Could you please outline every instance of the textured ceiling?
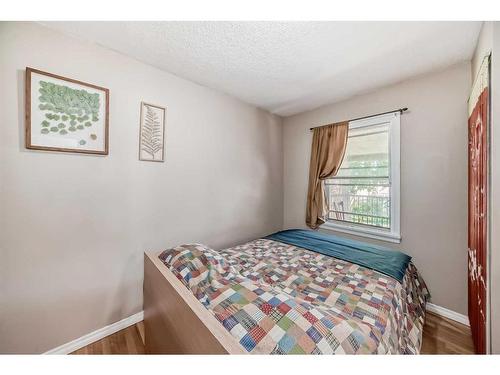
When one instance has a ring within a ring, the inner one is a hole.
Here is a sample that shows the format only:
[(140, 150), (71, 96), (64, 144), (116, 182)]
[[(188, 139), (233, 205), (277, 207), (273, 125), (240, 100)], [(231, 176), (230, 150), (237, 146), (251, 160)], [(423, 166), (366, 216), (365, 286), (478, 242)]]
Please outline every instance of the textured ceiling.
[(481, 22), (45, 22), (47, 26), (99, 44), (205, 86), (222, 91), (261, 108), (283, 116), (295, 114), (337, 101), (421, 74), (442, 68), (471, 58), (481, 26)]

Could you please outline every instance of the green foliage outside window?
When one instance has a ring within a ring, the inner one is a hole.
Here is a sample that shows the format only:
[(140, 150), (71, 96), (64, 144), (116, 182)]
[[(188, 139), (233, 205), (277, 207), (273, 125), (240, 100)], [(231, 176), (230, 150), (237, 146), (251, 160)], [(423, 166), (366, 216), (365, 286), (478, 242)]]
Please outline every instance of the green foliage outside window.
[(348, 221), (357, 223), (377, 226), (382, 227), (389, 227), (390, 223), (389, 214), (389, 206), (390, 198), (379, 193), (382, 186), (388, 182), (387, 177), (389, 173), (389, 165), (387, 159), (379, 156), (371, 159), (364, 156), (357, 160), (345, 160), (338, 176), (348, 177), (350, 185), (339, 186), (344, 194), (349, 197), (349, 202), (344, 202), (344, 209), (350, 213)]

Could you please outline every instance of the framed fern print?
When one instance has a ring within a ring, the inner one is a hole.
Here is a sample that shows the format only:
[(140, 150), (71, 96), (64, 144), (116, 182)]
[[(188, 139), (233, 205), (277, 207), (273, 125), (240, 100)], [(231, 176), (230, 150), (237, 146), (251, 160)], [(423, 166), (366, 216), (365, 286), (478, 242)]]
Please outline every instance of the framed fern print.
[(164, 144), (165, 122), (166, 108), (143, 102), (141, 102), (141, 109), (140, 136), (139, 143), (139, 159), (145, 161), (151, 161), (164, 162)]
[(30, 149), (108, 155), (109, 102), (109, 90), (105, 88), (49, 73), (26, 67), (26, 148)]

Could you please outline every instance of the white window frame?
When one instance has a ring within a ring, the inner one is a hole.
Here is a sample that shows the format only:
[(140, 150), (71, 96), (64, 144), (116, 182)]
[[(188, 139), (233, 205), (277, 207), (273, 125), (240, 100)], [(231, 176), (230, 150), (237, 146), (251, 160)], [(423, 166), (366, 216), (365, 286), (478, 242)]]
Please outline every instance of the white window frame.
[(395, 243), (401, 243), (400, 216), (400, 112), (387, 114), (360, 120), (353, 121), (349, 122), (349, 129), (378, 125), (388, 123), (389, 125), (389, 154), (390, 172), (389, 177), (391, 205), (391, 224), (390, 229), (380, 228), (373, 228), (360, 224), (338, 221), (328, 221), (319, 227), (321, 228), (363, 237)]

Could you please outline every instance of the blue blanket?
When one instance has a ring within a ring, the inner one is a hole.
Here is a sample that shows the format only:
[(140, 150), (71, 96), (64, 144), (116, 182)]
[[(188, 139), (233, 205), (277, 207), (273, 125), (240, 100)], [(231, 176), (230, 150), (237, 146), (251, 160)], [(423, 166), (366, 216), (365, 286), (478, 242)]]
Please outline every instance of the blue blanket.
[(293, 229), (280, 231), (264, 238), (288, 244), (340, 259), (369, 268), (402, 281), (411, 257), (401, 252), (359, 241), (352, 240), (332, 235), (328, 235), (318, 232), (310, 230)]

